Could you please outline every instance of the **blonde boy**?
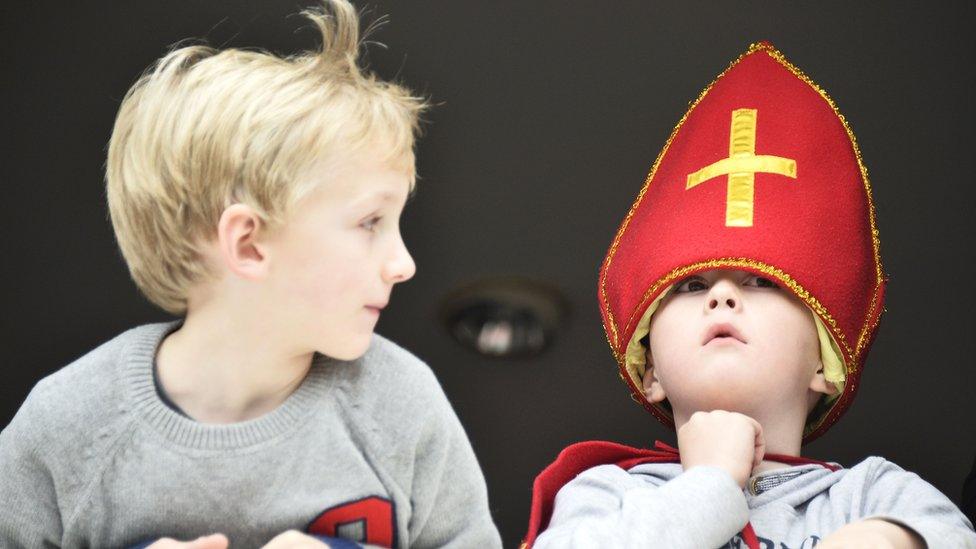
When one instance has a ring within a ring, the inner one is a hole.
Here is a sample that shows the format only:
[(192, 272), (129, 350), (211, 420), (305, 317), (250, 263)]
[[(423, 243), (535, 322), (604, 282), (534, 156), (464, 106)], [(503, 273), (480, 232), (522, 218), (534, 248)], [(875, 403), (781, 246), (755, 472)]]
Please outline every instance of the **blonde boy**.
[(358, 14), (346, 0), (326, 0), (324, 10), (305, 13), (322, 33), (322, 50), (283, 59), (263, 52), (185, 46), (164, 56), (131, 88), (121, 105), (109, 147), (106, 178), (109, 207), (118, 242), (136, 285), (151, 301), (181, 320), (137, 327), (122, 334), (37, 384), (0, 439), (0, 544), (4, 547), (121, 547), (156, 542), (154, 547), (285, 547), (364, 544), (389, 547), (497, 547), (501, 543), (488, 511), (485, 484), (467, 437), (428, 366), (372, 331), (396, 284), (411, 279), (416, 267), (401, 238), (397, 221), (415, 182), (413, 144), (423, 100), (358, 68)]
[(800, 446), (825, 432), (851, 404), (883, 306), (885, 283), (870, 187), (852, 132), (828, 95), (767, 42), (754, 45), (702, 92), (672, 133), (612, 244), (602, 268), (598, 289), (607, 337), (632, 396), (663, 423), (677, 428), (678, 450), (659, 443), (657, 450), (642, 450), (604, 442), (581, 443), (568, 448), (536, 481), (527, 547), (793, 548), (883, 547), (887, 548), (976, 547), (972, 526), (946, 497), (920, 478), (877, 456), (849, 468), (800, 457)]

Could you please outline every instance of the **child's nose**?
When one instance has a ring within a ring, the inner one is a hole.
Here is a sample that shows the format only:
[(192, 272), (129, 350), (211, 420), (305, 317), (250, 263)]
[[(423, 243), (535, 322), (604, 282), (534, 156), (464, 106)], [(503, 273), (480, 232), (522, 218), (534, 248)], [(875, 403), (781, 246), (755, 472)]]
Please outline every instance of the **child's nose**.
[[(726, 306), (731, 309), (736, 309), (736, 302), (734, 298), (726, 298), (722, 304)], [(718, 309), (720, 302), (720, 300), (714, 298), (710, 300), (708, 305), (710, 309)]]
[(401, 237), (396, 244), (392, 257), (385, 263), (383, 271), (383, 278), (389, 283), (394, 284), (406, 281), (413, 277), (416, 271), (416, 265), (411, 255), (407, 249)]
[(706, 302), (706, 308), (710, 311), (726, 308), (733, 310), (738, 310), (741, 306), (741, 299), (734, 284), (724, 280), (720, 280), (713, 285), (708, 294)]

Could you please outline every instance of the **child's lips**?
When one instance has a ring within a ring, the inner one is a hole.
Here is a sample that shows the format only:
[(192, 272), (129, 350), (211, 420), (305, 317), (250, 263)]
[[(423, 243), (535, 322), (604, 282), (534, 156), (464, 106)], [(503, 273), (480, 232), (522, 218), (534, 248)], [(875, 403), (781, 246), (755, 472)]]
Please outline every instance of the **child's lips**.
[(708, 347), (715, 346), (738, 345), (744, 345), (744, 343), (734, 338), (730, 337), (715, 337), (703, 346)]
[(710, 326), (706, 331), (702, 345), (716, 344), (721, 343), (738, 343), (747, 344), (746, 340), (739, 330), (733, 325), (729, 323), (718, 323)]

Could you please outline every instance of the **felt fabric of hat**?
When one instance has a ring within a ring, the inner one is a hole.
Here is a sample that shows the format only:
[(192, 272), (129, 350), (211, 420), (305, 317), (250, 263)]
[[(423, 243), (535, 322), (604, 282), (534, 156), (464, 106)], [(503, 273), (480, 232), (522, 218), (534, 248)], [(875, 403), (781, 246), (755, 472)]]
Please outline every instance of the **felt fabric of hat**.
[(842, 389), (838, 396), (822, 401), (808, 419), (803, 442), (808, 442), (826, 431), (848, 408), (858, 389), (860, 374), (882, 312), (886, 279), (882, 267), (870, 183), (854, 135), (830, 96), (766, 41), (752, 45), (700, 94), (673, 130), (615, 236), (600, 270), (598, 294), (607, 340), (633, 398), (665, 424), (674, 428), (669, 404), (651, 405), (642, 395), (644, 352), (639, 340), (646, 335), (650, 316), (669, 287), (694, 273), (719, 268), (746, 270), (775, 280), (805, 303), (816, 319), (827, 378)]

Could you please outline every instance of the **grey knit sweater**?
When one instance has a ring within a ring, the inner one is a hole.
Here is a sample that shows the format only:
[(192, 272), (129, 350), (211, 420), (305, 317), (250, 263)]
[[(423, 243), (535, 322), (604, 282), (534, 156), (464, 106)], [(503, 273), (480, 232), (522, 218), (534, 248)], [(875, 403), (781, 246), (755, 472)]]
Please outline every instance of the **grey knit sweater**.
[(289, 528), (396, 547), (500, 547), (499, 534), (489, 515), (485, 482), (466, 435), (431, 370), (415, 356), (377, 335), (366, 354), (356, 361), (341, 362), (316, 354), (307, 378), (281, 406), (262, 417), (232, 425), (198, 424), (164, 405), (155, 389), (152, 368), (157, 347), (179, 322), (144, 325), (119, 335), (36, 385), (10, 424), (0, 434), (0, 547), (124, 547), (165, 536), (188, 538), (219, 531), (228, 535), (232, 547), (257, 547)]

